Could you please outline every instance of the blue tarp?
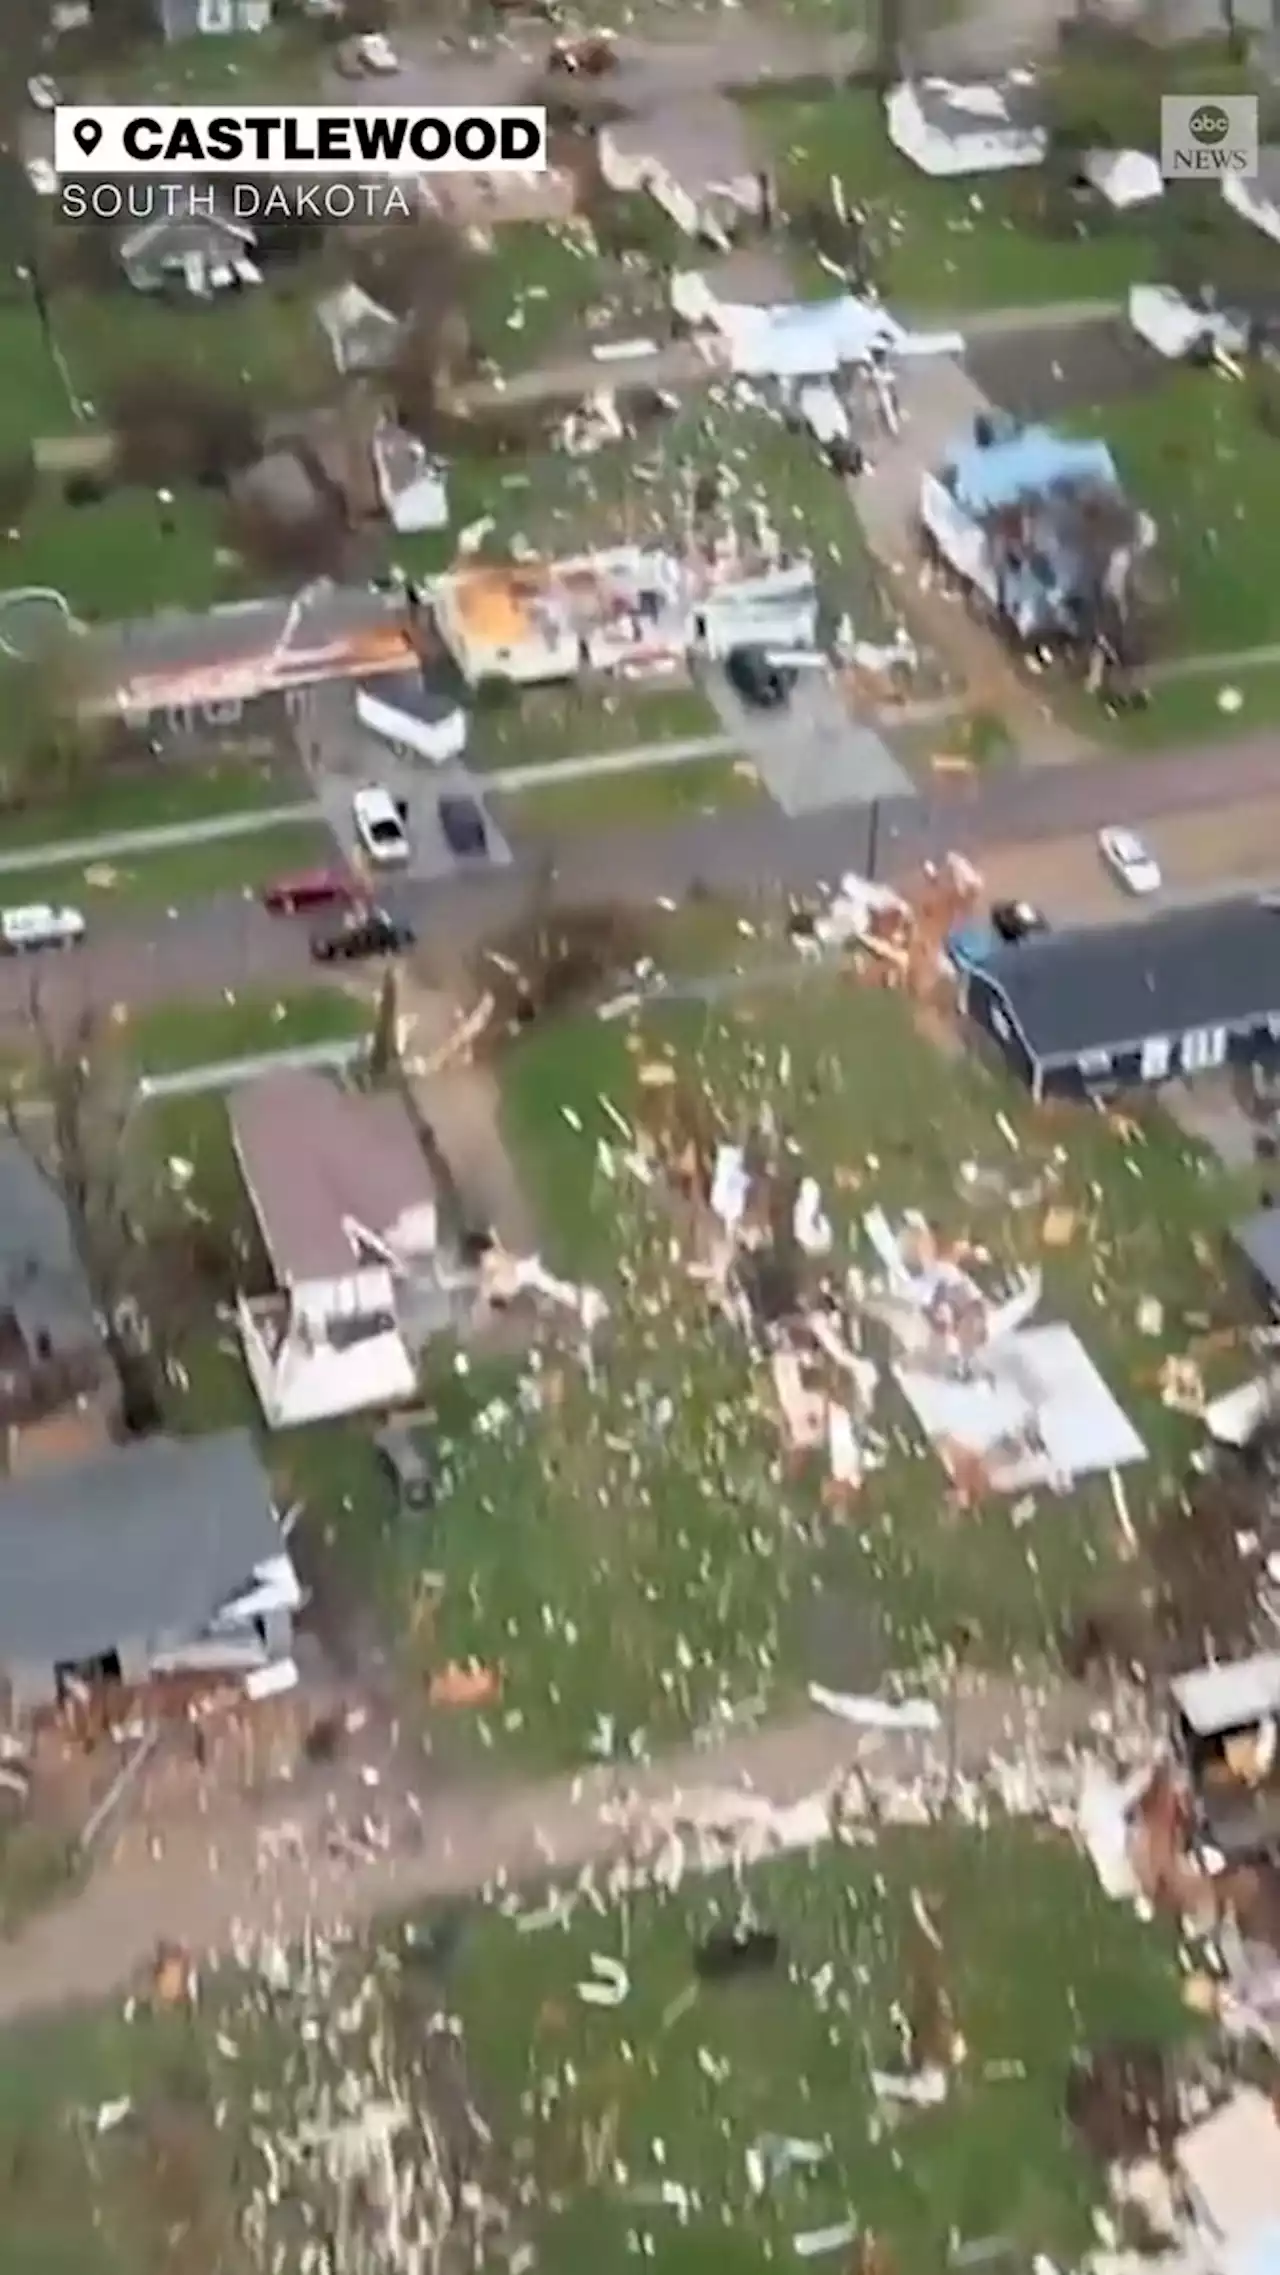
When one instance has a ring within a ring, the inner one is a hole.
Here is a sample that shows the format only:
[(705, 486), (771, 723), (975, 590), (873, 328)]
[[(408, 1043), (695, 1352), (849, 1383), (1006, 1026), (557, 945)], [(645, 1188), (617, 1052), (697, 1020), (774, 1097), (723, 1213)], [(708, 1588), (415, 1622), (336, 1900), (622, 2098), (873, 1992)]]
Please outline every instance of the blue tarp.
[(976, 923), (952, 929), (946, 937), (946, 953), (955, 967), (961, 971), (979, 969), (1002, 944), (992, 929), (985, 924)]
[(1110, 450), (1103, 441), (1069, 439), (1042, 425), (1024, 428), (1011, 437), (983, 446), (970, 438), (952, 450), (945, 463), (945, 473), (960, 507), (975, 516), (983, 516), (1064, 481), (1119, 489), (1119, 478)]

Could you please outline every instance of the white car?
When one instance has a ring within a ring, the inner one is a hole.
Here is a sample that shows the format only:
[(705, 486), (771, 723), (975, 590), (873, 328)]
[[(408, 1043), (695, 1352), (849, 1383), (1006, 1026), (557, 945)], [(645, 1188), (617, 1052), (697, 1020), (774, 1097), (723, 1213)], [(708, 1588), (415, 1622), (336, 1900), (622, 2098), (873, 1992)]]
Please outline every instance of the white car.
[(404, 866), (410, 858), (410, 847), (404, 817), (397, 802), (383, 786), (373, 785), (356, 790), (353, 799), (353, 817), (358, 842), (372, 863), (380, 867)]
[(52, 77), (38, 74), (27, 81), (27, 95), (33, 107), (42, 112), (52, 112), (58, 107), (62, 99), (58, 85)]
[(359, 37), (356, 50), (362, 67), (371, 74), (386, 75), (398, 73), (401, 67), (399, 58), (384, 33), (372, 32)]
[(84, 940), (86, 929), (85, 917), (77, 909), (41, 904), (0, 909), (0, 942), (5, 952), (13, 954), (45, 948), (76, 946)]
[(1163, 880), (1159, 865), (1150, 851), (1133, 832), (1123, 828), (1105, 827), (1098, 834), (1098, 846), (1103, 862), (1126, 891), (1140, 897), (1156, 894), (1162, 889)]
[(25, 169), (32, 188), (42, 197), (55, 196), (58, 190), (58, 177), (55, 169), (49, 161), (36, 157), (28, 160)]

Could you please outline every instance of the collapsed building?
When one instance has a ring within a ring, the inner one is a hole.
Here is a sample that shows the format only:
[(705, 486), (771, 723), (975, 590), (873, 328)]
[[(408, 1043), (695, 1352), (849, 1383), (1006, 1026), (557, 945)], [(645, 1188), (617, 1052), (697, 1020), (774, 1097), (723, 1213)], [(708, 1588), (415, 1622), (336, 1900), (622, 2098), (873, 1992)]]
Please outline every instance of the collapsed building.
[(761, 625), (779, 646), (812, 648), (818, 629), (818, 593), (812, 561), (790, 557), (781, 549), (727, 545), (711, 550), (672, 551), (627, 544), (565, 559), (465, 565), (433, 585), (433, 607), (440, 636), (468, 685), (498, 679), (525, 686), (568, 681), (584, 671), (630, 677), (683, 670), (692, 650), (714, 657), (759, 639)]
[(1132, 655), (1138, 565), (1155, 545), (1156, 524), (1127, 498), (1111, 452), (1103, 440), (1068, 438), (1045, 426), (1025, 426), (985, 415), (921, 483), (920, 515), (927, 551), (999, 620), (1023, 647), (1103, 648), (1123, 662)]

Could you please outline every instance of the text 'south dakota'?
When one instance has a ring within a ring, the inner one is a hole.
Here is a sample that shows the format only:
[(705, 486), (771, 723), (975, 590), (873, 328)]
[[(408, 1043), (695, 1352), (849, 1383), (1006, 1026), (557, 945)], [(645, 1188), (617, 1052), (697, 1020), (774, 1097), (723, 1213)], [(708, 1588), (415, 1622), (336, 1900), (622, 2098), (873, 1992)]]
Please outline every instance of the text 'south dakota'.
[(343, 222), (374, 225), (419, 218), (427, 201), (425, 190), (405, 177), (380, 181), (285, 181), (269, 178), (222, 183), (216, 188), (189, 181), (157, 181), (135, 176), (117, 181), (100, 178), (60, 180), (58, 191), (58, 217), (72, 223), (140, 224), (159, 221), (230, 221), (252, 228), (263, 224), (312, 223), (322, 228)]

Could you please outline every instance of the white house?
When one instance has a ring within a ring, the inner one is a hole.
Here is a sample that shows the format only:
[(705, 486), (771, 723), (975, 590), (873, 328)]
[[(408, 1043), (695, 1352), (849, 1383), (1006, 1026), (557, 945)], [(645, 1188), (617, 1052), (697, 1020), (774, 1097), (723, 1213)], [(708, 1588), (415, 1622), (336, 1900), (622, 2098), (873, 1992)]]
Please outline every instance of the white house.
[(446, 468), (431, 455), (418, 439), (391, 421), (381, 421), (372, 433), (371, 448), (376, 486), (384, 509), (394, 528), (403, 534), (443, 530), (449, 526), (449, 505)]
[(273, 0), (156, 0), (156, 10), (161, 31), (167, 41), (180, 41), (200, 36), (255, 34), (266, 30), (272, 21)]
[(467, 745), (468, 713), (453, 695), (432, 689), (420, 673), (386, 674), (376, 681), (356, 688), (355, 707), (359, 724), (398, 751), (408, 752), (438, 766), (460, 759)]
[(319, 1072), (295, 1070), (262, 1077), (233, 1092), (229, 1114), (235, 1151), (276, 1282), (275, 1294), (238, 1298), (237, 1317), (246, 1365), (269, 1428), (284, 1428), (408, 1400), (417, 1388), (413, 1356), (401, 1330), (402, 1311), (422, 1287), (438, 1287), (438, 1216), (433, 1178), (409, 1114), (396, 1097), (355, 1095)]
[(624, 118), (601, 128), (598, 139), (599, 164), (606, 185), (622, 194), (648, 194), (686, 235), (704, 237), (727, 249), (738, 219), (764, 220), (771, 204), (768, 178), (753, 148), (743, 108), (722, 97), (712, 96), (686, 102), (669, 103), (649, 113)]
[(942, 178), (980, 175), (1041, 165), (1048, 151), (1048, 134), (1042, 118), (1040, 93), (1034, 72), (1020, 68), (993, 80), (979, 81), (929, 77), (901, 82), (884, 98), (888, 136), (900, 153), (927, 175)]
[(1271, 145), (1260, 150), (1256, 176), (1249, 178), (1230, 176), (1223, 180), (1223, 196), (1235, 212), (1274, 241), (1280, 243), (1280, 146)]

